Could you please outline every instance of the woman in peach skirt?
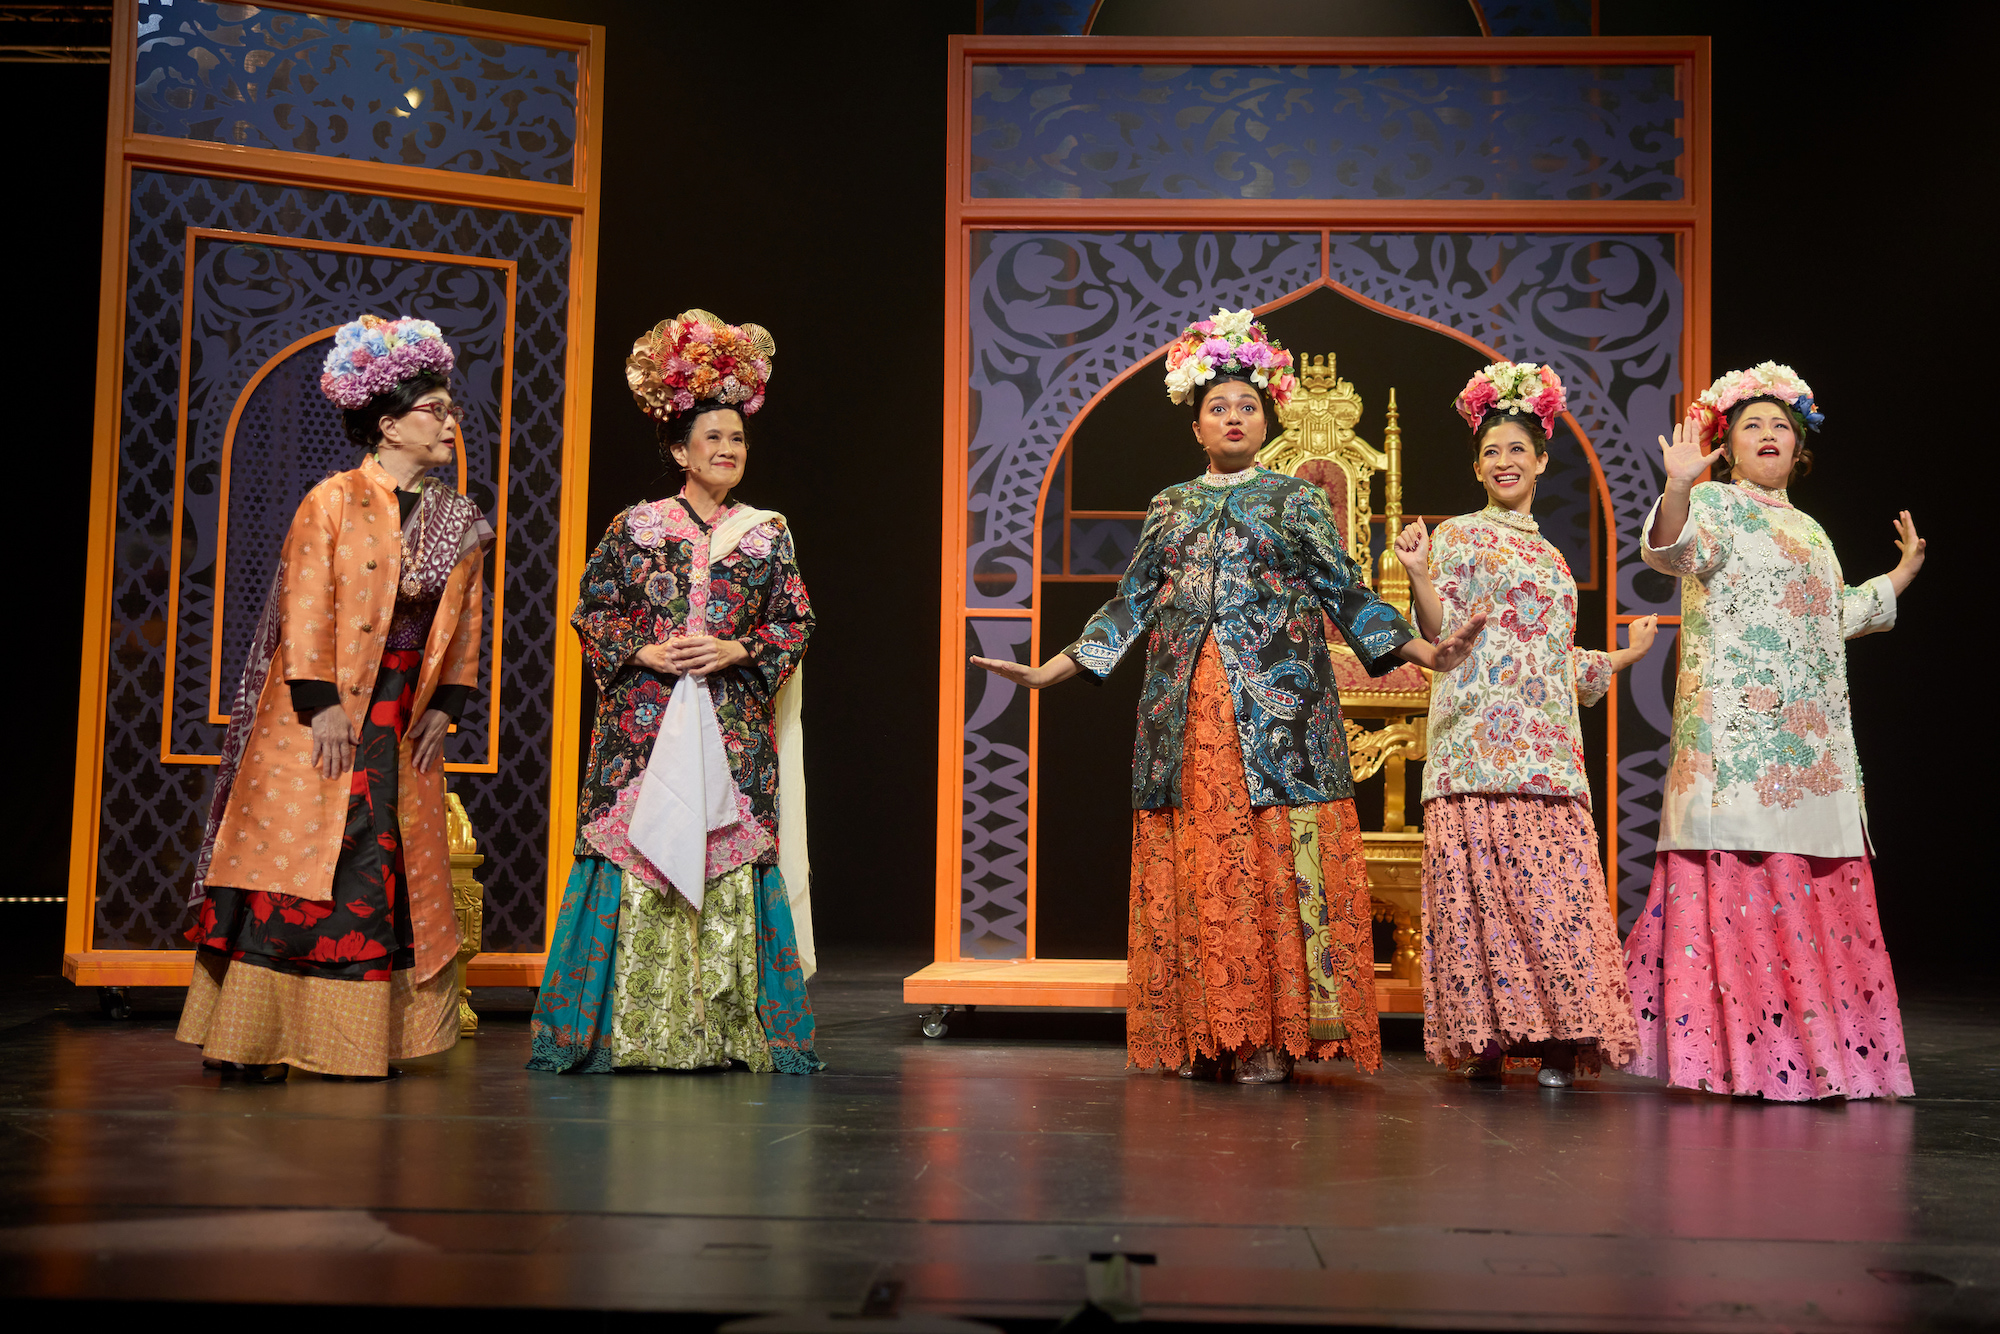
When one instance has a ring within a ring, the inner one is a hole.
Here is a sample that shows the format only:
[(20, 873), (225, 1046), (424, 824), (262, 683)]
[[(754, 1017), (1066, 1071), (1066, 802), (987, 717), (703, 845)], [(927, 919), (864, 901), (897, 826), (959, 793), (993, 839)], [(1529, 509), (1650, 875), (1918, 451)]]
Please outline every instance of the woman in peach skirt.
[(1577, 1075), (1595, 1076), (1603, 1060), (1622, 1066), (1635, 1054), (1635, 1024), (1591, 811), (1576, 709), (1602, 699), (1617, 672), (1644, 655), (1657, 633), (1652, 616), (1633, 623), (1628, 648), (1607, 652), (1575, 647), (1576, 585), (1564, 557), (1541, 535), (1531, 512), (1537, 479), (1548, 467), (1547, 440), (1565, 400), (1560, 380), (1548, 367), (1498, 361), (1475, 375), (1454, 404), (1473, 429), (1474, 472), (1489, 498), (1482, 512), (1447, 520), (1431, 536), (1419, 520), (1406, 528), (1395, 548), (1410, 576), (1418, 625), (1429, 636), (1492, 609), (1482, 642), (1457, 671), (1434, 676), (1424, 786), (1423, 963), (1426, 1055), (1482, 1080), (1500, 1078), (1505, 1055), (1541, 1058), (1540, 1084), (1566, 1088)]
[(1387, 673), (1400, 658), (1447, 670), (1463, 658), (1481, 620), (1434, 648), (1357, 578), (1320, 487), (1255, 465), (1269, 425), (1269, 399), (1283, 405), (1295, 388), (1290, 358), (1244, 310), (1197, 322), (1167, 352), (1167, 385), (1174, 402), (1194, 405), (1193, 432), (1209, 464), (1204, 474), (1156, 495), (1118, 592), (1062, 654), (1039, 666), (976, 657), (973, 663), (1033, 689), (1085, 672), (1101, 679), (1142, 641), (1147, 653), (1133, 775), (1134, 845), (1128, 930), (1128, 1061), (1132, 1067), (1177, 1069), (1186, 1078), (1230, 1069), (1239, 1083), (1281, 1082), (1295, 1059), (1351, 1058), (1366, 1071), (1380, 1066), (1369, 901), (1343, 728), (1324, 628), (1328, 618), (1372, 675)]

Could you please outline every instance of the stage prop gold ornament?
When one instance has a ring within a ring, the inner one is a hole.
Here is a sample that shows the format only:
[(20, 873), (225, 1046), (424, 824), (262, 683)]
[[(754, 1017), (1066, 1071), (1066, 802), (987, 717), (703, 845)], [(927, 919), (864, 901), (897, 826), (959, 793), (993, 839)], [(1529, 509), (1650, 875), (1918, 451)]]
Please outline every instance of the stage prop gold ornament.
[[(1395, 945), (1390, 959), (1377, 962), (1378, 993), (1386, 993), (1383, 1009), (1393, 1012), (1421, 1011), (1423, 1002), (1417, 944), (1421, 902), (1422, 830), (1407, 825), (1407, 762), (1426, 758), (1430, 679), (1426, 670), (1406, 662), (1382, 678), (1371, 678), (1330, 627), (1327, 636), (1338, 686), (1354, 781), (1358, 784), (1380, 773), (1384, 784), (1384, 829), (1362, 834), (1376, 919), (1394, 924)], [(1365, 409), (1360, 393), (1336, 372), (1336, 354), (1303, 357), (1298, 372), (1300, 388), (1275, 411), (1284, 430), (1258, 454), (1260, 465), (1317, 483), (1325, 492), (1356, 568), (1386, 601), (1407, 613), (1410, 599), (1408, 577), (1390, 548), (1402, 525), (1401, 440), (1395, 389), (1389, 389), (1380, 451), (1355, 432)], [(1377, 473), (1383, 474), (1385, 539), (1380, 559), (1373, 557), (1372, 484)]]
[(447, 841), (450, 853), (453, 906), (458, 920), (460, 945), (455, 962), (459, 993), (460, 1037), (476, 1036), (479, 1020), (471, 1005), (465, 970), (469, 962), (481, 949), (483, 933), (483, 889), (472, 873), (486, 860), (477, 850), (476, 837), (468, 816), (457, 794), (446, 792)]

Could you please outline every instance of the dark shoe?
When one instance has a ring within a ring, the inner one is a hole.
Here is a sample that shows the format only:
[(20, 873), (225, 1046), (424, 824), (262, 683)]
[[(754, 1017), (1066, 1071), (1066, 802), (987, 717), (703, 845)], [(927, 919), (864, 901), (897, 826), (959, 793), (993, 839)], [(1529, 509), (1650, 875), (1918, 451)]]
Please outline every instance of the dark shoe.
[(382, 1082), (402, 1077), (401, 1072), (391, 1066), (385, 1075), (348, 1075), (329, 1073), (323, 1073), (319, 1076), (324, 1082), (353, 1082), (357, 1083)]
[(1212, 1080), (1216, 1078), (1218, 1068), (1216, 1060), (1210, 1056), (1196, 1055), (1184, 1061), (1177, 1071), (1179, 1077), (1185, 1079), (1201, 1079)]
[(1288, 1053), (1274, 1047), (1260, 1049), (1246, 1058), (1238, 1058), (1233, 1077), (1235, 1083), (1242, 1084), (1274, 1084), (1288, 1081), (1292, 1073), (1293, 1059)]
[(260, 1065), (239, 1065), (237, 1077), (248, 1083), (265, 1084), (284, 1083), (288, 1077), (289, 1067), (283, 1063)]

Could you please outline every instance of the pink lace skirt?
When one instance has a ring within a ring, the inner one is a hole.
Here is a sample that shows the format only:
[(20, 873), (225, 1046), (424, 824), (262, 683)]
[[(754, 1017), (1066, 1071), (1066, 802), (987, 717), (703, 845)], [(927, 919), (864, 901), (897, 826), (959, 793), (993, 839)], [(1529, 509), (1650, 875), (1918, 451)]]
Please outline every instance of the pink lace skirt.
[(1531, 1056), (1536, 1042), (1596, 1040), (1597, 1048), (1579, 1051), (1579, 1071), (1595, 1073), (1601, 1061), (1623, 1066), (1635, 1053), (1635, 1021), (1590, 810), (1569, 798), (1463, 794), (1433, 798), (1424, 803), (1423, 950), (1426, 1054), (1440, 1065), (1471, 1058), (1491, 1043)]
[(1860, 1098), (1913, 1093), (1890, 962), (1881, 935), (1870, 866), (1866, 857), (1842, 859), (1721, 851), (1659, 852), (1646, 907), (1626, 946), (1626, 973), (1639, 1010), (1640, 1052), (1630, 1072), (1665, 1079), (1673, 1086), (1791, 1101), (1837, 1096)]

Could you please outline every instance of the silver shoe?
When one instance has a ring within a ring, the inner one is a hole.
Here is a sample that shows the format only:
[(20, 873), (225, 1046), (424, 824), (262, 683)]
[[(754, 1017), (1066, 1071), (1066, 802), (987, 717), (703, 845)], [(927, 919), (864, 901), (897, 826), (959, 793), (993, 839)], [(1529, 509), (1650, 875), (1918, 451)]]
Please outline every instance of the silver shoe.
[(1573, 1083), (1573, 1071), (1558, 1069), (1544, 1064), (1537, 1074), (1538, 1085), (1547, 1088), (1569, 1088)]
[(1237, 1061), (1233, 1076), (1234, 1082), (1241, 1084), (1274, 1084), (1288, 1081), (1292, 1072), (1292, 1059), (1289, 1054), (1274, 1048), (1265, 1048)]

